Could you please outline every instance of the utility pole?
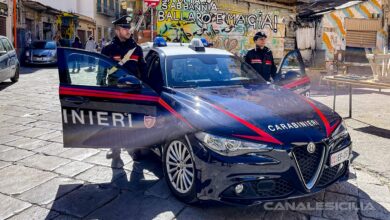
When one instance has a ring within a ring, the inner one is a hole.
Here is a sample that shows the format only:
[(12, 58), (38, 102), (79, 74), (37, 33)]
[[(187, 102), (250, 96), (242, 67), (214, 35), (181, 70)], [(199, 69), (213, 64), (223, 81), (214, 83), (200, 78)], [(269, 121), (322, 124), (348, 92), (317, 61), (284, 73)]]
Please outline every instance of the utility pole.
[(18, 0), (13, 0), (13, 22), (14, 26), (13, 30), (14, 34), (14, 46), (16, 49), (17, 51), (17, 3), (16, 1)]

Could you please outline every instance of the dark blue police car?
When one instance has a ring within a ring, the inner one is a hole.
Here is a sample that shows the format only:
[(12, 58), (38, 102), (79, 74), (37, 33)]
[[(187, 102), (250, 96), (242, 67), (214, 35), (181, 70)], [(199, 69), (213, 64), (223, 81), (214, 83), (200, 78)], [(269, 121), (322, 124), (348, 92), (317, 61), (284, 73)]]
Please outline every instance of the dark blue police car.
[[(147, 74), (139, 79), (105, 56), (76, 49), (58, 48), (58, 64), (60, 79), (60, 87), (59, 91), (62, 109), (64, 147), (103, 148), (152, 148), (161, 156), (163, 169), (168, 185), (176, 197), (187, 203), (193, 203), (203, 200), (213, 200), (228, 203), (249, 205), (264, 201), (277, 200), (305, 196), (318, 192), (337, 181), (348, 179), (352, 142), (340, 116), (324, 105), (279, 86), (265, 82), (251, 67), (230, 53), (222, 50), (204, 47), (197, 38), (188, 46), (151, 47), (146, 57)], [(81, 69), (77, 74), (71, 71), (75, 66)], [(107, 83), (103, 86), (96, 82), (101, 82), (103, 76)]]

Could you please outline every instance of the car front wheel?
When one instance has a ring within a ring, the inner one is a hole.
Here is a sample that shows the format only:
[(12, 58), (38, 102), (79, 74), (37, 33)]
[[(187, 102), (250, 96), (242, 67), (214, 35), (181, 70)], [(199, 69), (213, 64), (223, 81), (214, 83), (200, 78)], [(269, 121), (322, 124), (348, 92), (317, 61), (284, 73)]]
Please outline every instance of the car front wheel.
[(15, 83), (16, 82), (19, 80), (19, 73), (20, 69), (18, 64), (15, 69), (15, 71), (14, 75), (11, 79), (11, 81)]
[(186, 203), (192, 204), (197, 202), (196, 191), (196, 171), (195, 164), (191, 150), (186, 141), (184, 140), (174, 140), (168, 143), (164, 146), (163, 153), (163, 168), (166, 180), (169, 187), (175, 196), (180, 200)]

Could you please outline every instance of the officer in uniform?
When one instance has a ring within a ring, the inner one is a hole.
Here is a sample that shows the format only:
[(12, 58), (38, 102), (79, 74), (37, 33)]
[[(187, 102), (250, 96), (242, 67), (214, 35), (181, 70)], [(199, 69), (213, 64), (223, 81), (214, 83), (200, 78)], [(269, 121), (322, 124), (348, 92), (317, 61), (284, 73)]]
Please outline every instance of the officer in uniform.
[[(132, 74), (138, 78), (138, 79), (142, 79), (146, 72), (146, 64), (144, 60), (143, 53), (141, 47), (132, 39), (131, 26), (131, 16), (122, 16), (122, 17), (112, 22), (115, 26), (115, 31), (116, 35), (110, 43), (103, 47), (101, 53), (107, 56), (121, 64), (125, 68)], [(110, 76), (108, 76), (112, 70), (103, 69), (105, 70), (99, 70), (97, 77), (97, 85), (110, 85), (114, 82), (110, 80)], [(106, 157), (115, 159), (120, 158), (120, 154), (121, 150), (119, 148), (115, 148), (108, 151)], [(139, 159), (141, 151), (137, 150), (131, 153), (134, 161), (135, 160)]]
[(273, 80), (276, 74), (276, 65), (275, 65), (273, 56), (271, 50), (264, 45), (266, 45), (267, 35), (263, 32), (259, 32), (257, 33), (256, 33), (253, 39), (256, 45), (255, 49), (250, 50), (245, 57), (245, 61), (253, 67), (265, 80), (269, 81)]
[[(112, 22), (115, 26), (115, 31), (116, 35), (110, 43), (103, 47), (101, 53), (122, 64), (122, 66), (139, 79), (143, 79), (142, 78), (146, 72), (146, 65), (141, 47), (136, 43), (132, 37), (131, 28), (131, 17), (126, 15)], [(102, 70), (104, 71), (99, 71), (97, 78), (97, 85), (107, 85), (107, 70)]]

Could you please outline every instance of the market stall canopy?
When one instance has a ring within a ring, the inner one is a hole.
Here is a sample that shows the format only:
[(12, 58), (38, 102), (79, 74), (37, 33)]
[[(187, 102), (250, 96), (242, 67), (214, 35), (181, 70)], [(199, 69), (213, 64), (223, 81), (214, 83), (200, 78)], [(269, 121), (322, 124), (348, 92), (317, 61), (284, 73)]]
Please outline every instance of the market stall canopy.
[(318, 15), (320, 15), (319, 14), (334, 10), (349, 7), (360, 3), (365, 1), (366, 0), (360, 1), (356, 1), (340, 0), (336, 1), (330, 0), (308, 0), (304, 1), (298, 1), (301, 2), (305, 2), (297, 5), (297, 10), (300, 18), (305, 18)]

